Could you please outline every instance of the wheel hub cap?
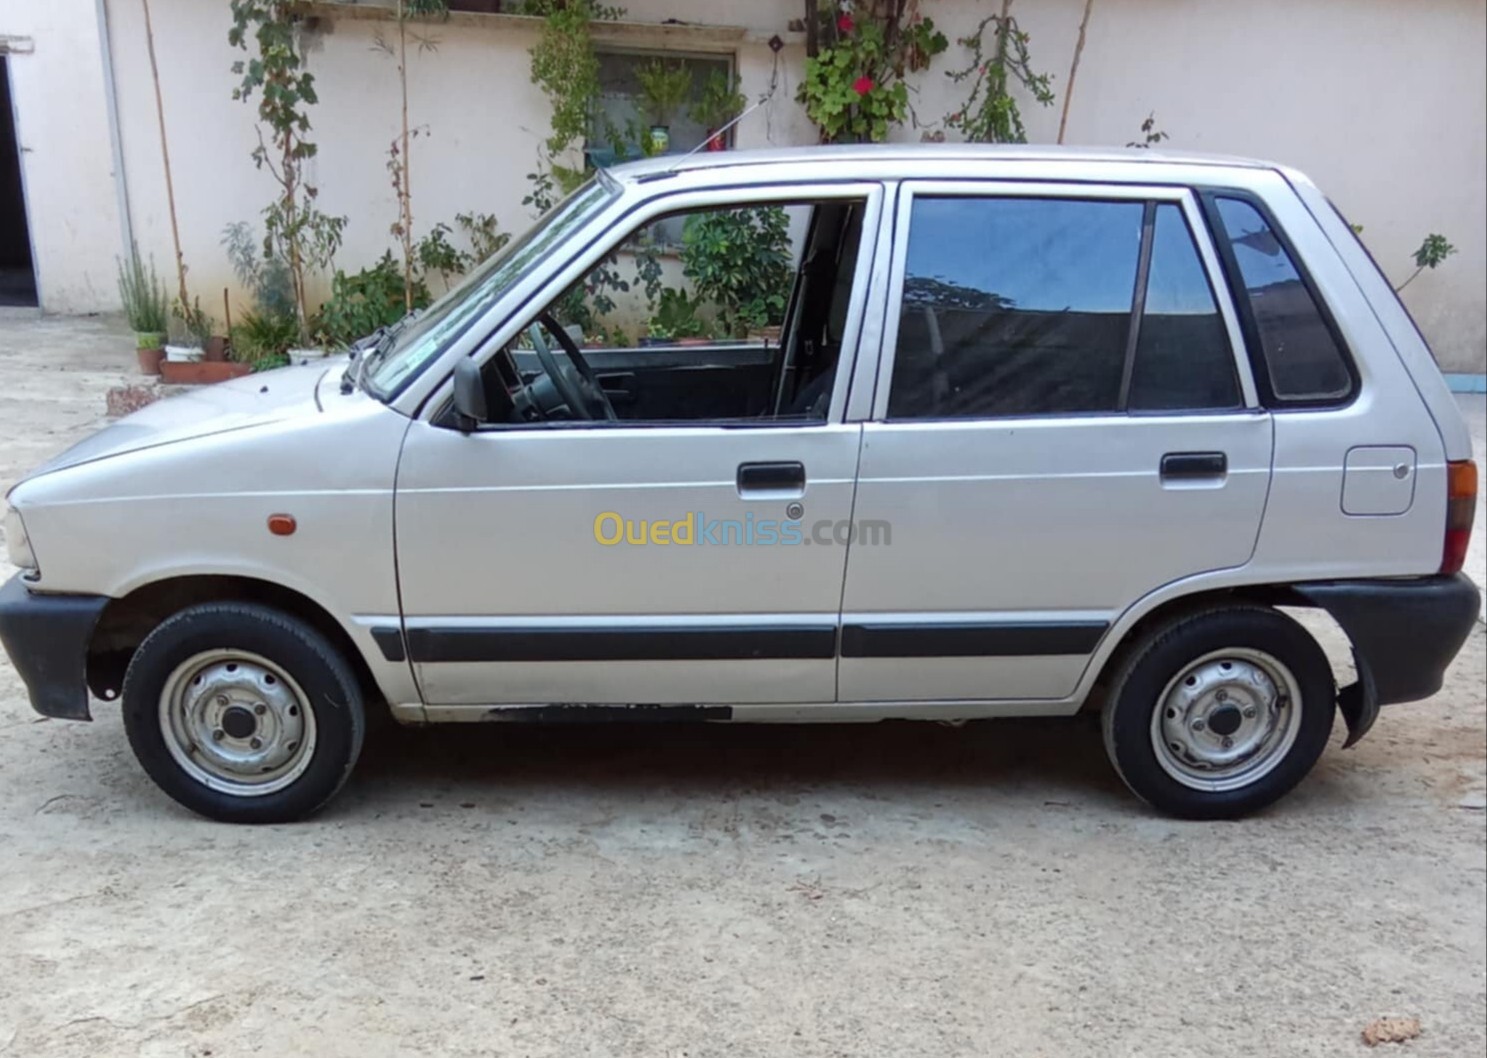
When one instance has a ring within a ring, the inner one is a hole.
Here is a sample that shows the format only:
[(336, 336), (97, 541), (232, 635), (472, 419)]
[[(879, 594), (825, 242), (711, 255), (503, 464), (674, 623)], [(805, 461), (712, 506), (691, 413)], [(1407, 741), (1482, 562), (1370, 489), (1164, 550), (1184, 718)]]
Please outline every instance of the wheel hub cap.
[(314, 717), (301, 690), (283, 670), (264, 658), (242, 652), (218, 650), (199, 654), (178, 667), (167, 680), (160, 704), (162, 734), (174, 759), (194, 778), (213, 789), (241, 796), (259, 796), (282, 789), (303, 774), (313, 754), (315, 735)]
[(1293, 744), (1299, 728), (1299, 694), (1294, 676), (1276, 659), (1258, 650), (1238, 649), (1206, 655), (1184, 668), (1168, 685), (1153, 716), (1152, 741), (1159, 763), (1171, 776), (1189, 787), (1213, 791), (1231, 790), (1256, 781), (1278, 765)]

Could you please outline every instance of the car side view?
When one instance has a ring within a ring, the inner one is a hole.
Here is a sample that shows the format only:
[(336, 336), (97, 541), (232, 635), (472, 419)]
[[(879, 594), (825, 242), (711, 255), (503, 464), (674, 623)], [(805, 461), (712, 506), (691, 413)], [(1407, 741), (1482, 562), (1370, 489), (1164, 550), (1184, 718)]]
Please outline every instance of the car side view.
[[(1196, 818), (1238, 817), (1276, 801), (1311, 771), (1340, 713), (1352, 746), (1388, 704), (1430, 697), (1476, 621), (1479, 593), (1462, 573), (1478, 481), (1465, 425), (1424, 340), (1348, 225), (1304, 175), (1263, 162), (1146, 152), (926, 145), (744, 152), (649, 160), (602, 171), (442, 299), (344, 355), (206, 389), (137, 411), (39, 468), (9, 491), (4, 536), (16, 574), (0, 592), (0, 638), (42, 715), (88, 720), (91, 695), (120, 704), (129, 741), (145, 771), (179, 803), (218, 820), (270, 823), (312, 814), (343, 786), (359, 755), (368, 710), (386, 707), (402, 723), (578, 719), (812, 722), (1055, 716), (1100, 709), (1108, 756), (1129, 788), (1163, 813)], [(1326, 611), (1350, 639), (1357, 676), (1343, 686), (1313, 635), (1281, 608)], [(708, 271), (706, 254), (733, 241), (753, 246), (747, 290)], [(617, 319), (653, 321), (636, 347)]]

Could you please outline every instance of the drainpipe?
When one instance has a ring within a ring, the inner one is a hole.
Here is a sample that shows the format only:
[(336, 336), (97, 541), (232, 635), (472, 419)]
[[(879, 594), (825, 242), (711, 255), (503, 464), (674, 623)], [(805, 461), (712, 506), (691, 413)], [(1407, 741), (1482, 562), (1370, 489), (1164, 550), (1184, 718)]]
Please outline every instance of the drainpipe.
[(112, 56), (111, 37), (106, 0), (95, 0), (103, 69), (103, 81), (115, 180), (123, 244), (120, 257), (128, 257), (134, 242), (131, 211), (121, 135), (116, 81)]

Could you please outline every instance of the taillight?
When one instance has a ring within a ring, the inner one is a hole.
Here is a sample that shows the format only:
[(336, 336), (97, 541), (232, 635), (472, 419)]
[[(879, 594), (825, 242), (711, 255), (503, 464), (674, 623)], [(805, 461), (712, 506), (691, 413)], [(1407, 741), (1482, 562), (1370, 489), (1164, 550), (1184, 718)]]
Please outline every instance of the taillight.
[(1446, 524), (1441, 573), (1454, 574), (1463, 568), (1470, 540), (1476, 507), (1478, 476), (1476, 464), (1470, 460), (1448, 462), (1447, 467), (1448, 484)]

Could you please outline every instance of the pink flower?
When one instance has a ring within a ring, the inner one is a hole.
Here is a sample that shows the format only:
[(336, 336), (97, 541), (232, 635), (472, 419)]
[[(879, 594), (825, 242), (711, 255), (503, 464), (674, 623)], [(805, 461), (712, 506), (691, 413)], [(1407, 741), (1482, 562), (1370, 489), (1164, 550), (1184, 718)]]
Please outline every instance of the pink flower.
[(855, 28), (855, 23), (850, 14), (845, 13), (839, 16), (836, 24), (840, 33), (844, 35), (850, 35)]
[(874, 81), (869, 77), (863, 76), (856, 79), (853, 83), (852, 87), (854, 92), (860, 96), (864, 96), (873, 90), (875, 86)]

